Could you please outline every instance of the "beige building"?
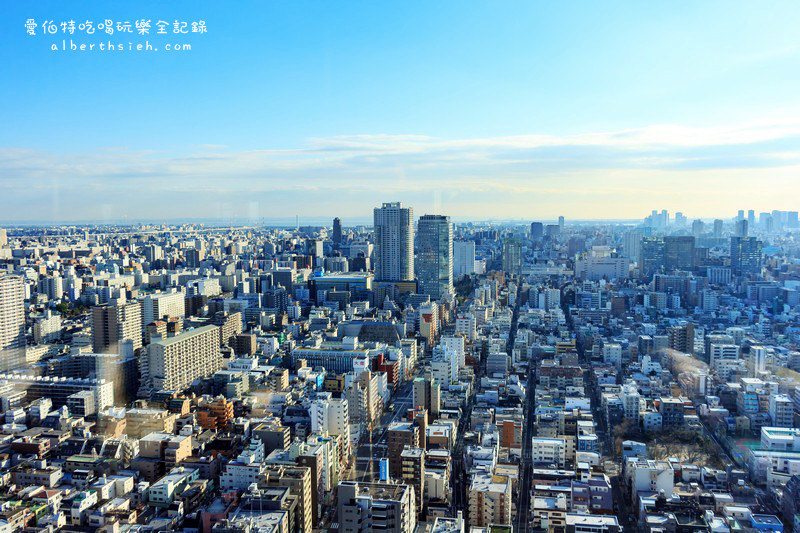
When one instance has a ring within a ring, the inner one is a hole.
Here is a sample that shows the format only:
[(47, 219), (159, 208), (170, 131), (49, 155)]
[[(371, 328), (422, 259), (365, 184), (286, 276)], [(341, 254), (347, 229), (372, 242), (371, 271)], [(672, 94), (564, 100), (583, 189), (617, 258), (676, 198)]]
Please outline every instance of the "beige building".
[(488, 471), (484, 471), (475, 474), (470, 485), (468, 498), (470, 511), (469, 516), (469, 522), (471, 527), (486, 527), (490, 524), (511, 524), (512, 484), (508, 476), (495, 475)]
[(204, 326), (193, 330), (187, 331), (170, 338), (154, 342), (148, 347), (148, 369), (151, 385), (154, 390), (183, 390), (189, 387), (194, 380), (211, 375), (223, 366), (223, 361), (219, 348), (219, 328), (215, 326)]
[(133, 408), (126, 411), (126, 425), (125, 429), (129, 438), (135, 439), (139, 439), (153, 432), (159, 432), (172, 433), (175, 429), (176, 416), (165, 410), (145, 408)]
[(290, 491), (298, 500), (298, 516), (294, 523), (301, 525), (299, 531), (312, 531), (313, 526), (312, 519), (313, 515), (312, 494), (311, 467), (267, 464), (261, 478), (258, 483), (259, 487), (275, 486), (280, 487), (288, 487)]
[(94, 353), (119, 353), (121, 343), (125, 340), (132, 340), (132, 348), (136, 350), (142, 346), (142, 330), (141, 307), (138, 302), (129, 302), (131, 303), (108, 304), (92, 307), (92, 344)]

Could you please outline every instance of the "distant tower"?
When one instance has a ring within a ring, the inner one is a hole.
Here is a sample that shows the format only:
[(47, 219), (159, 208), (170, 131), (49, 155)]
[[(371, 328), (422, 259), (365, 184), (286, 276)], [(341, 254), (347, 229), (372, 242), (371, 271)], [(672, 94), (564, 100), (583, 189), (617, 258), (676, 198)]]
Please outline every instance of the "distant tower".
[(335, 249), (339, 248), (342, 242), (342, 228), (340, 219), (337, 217), (333, 219), (333, 244)]
[(420, 293), (429, 295), (432, 300), (439, 300), (447, 294), (453, 294), (453, 228), (448, 216), (436, 215), (424, 215), (419, 219), (418, 230), (417, 277), (419, 281)]
[(559, 216), (558, 219), (558, 223), (560, 231), (563, 235), (563, 233), (565, 222), (565, 217), (563, 216)]
[(736, 221), (735, 236), (740, 237), (748, 237), (749, 226), (748, 221), (744, 219)]
[(714, 222), (713, 230), (713, 234), (714, 238), (718, 239), (722, 237), (723, 229), (723, 220), (719, 219), (715, 219)]
[(383, 203), (382, 207), (374, 209), (374, 220), (375, 242), (374, 254), (376, 259), (375, 270), (375, 281), (414, 281), (414, 241), (413, 208), (404, 208), (400, 202)]
[(531, 241), (539, 241), (543, 239), (544, 233), (544, 225), (540, 222), (532, 222), (530, 231)]
[(22, 367), (25, 363), (25, 349), (26, 343), (25, 332), (24, 282), (22, 277), (6, 275), (0, 277), (0, 371), (5, 371)]

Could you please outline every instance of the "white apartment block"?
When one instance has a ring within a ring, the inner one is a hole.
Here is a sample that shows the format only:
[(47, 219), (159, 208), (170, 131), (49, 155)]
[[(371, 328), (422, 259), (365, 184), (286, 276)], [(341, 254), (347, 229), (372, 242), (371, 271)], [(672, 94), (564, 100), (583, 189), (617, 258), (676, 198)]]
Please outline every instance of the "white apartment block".
[(185, 296), (183, 292), (166, 292), (152, 294), (145, 296), (142, 300), (142, 326), (145, 326), (166, 316), (171, 317), (185, 317)]
[(794, 405), (792, 399), (786, 394), (771, 394), (769, 398), (769, 414), (772, 421), (772, 426), (776, 427), (791, 428), (794, 426)]
[(23, 278), (16, 276), (0, 276), (0, 371), (5, 371), (21, 367), (25, 364), (25, 317), (24, 298), (25, 290)]
[(550, 438), (534, 437), (531, 441), (531, 460), (533, 464), (548, 465), (554, 465), (558, 468), (564, 468), (566, 463), (567, 451), (567, 444), (563, 438)]
[(637, 501), (637, 492), (653, 492), (658, 493), (662, 490), (667, 497), (672, 495), (674, 487), (674, 472), (671, 466), (668, 462), (651, 460), (642, 461), (635, 458), (631, 458), (626, 465), (625, 470), (631, 492), (632, 501)]

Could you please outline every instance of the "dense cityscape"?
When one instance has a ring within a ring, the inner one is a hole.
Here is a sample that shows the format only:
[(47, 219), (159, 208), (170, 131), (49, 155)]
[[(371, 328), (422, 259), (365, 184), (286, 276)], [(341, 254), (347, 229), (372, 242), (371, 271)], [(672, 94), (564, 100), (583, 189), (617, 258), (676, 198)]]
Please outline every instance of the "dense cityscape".
[(23, 226), (0, 229), (0, 531), (262, 533), (391, 531), (399, 533), (602, 532), (704, 533), (800, 531), (800, 228), (797, 211), (740, 211), (722, 219), (702, 219), (660, 210), (631, 222), (542, 221), (454, 223), (443, 214), (416, 216), (412, 207), (391, 201), (375, 208), (372, 227), (334, 218), (331, 225), (286, 227), (177, 224)]

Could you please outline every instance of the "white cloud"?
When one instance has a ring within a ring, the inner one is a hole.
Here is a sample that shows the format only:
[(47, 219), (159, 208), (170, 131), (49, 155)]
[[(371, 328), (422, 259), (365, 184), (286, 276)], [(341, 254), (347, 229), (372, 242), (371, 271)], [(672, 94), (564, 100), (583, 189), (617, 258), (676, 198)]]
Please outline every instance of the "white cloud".
[[(198, 198), (193, 209), (203, 212), (209, 196), (247, 199), (253, 195), (280, 195), (284, 203), (272, 209), (293, 213), (304, 198), (346, 197), (350, 205), (357, 201), (375, 202), (380, 195), (421, 197), (446, 191), (472, 210), (476, 204), (485, 212), (475, 216), (516, 212), (521, 215), (531, 201), (576, 199), (573, 208), (599, 215), (604, 208), (627, 214), (641, 213), (660, 202), (681, 200), (690, 206), (697, 194), (712, 195), (725, 202), (724, 209), (731, 209), (739, 197), (743, 205), (752, 197), (768, 203), (800, 196), (797, 175), (800, 164), (800, 117), (794, 115), (755, 123), (703, 128), (668, 125), (566, 136), (536, 135), (457, 139), (444, 139), (421, 135), (354, 135), (312, 139), (296, 149), (239, 151), (223, 145), (201, 145), (182, 153), (114, 147), (80, 154), (63, 154), (24, 148), (0, 148), (0, 206), (13, 217), (30, 216), (33, 194), (58, 194), (66, 200), (56, 202), (62, 211), (73, 205), (77, 216), (81, 204), (112, 198), (120, 210), (140, 212), (150, 210), (149, 216), (158, 216), (168, 203), (163, 198), (178, 195)], [(354, 200), (349, 193), (362, 190), (366, 196)], [(708, 197), (696, 207), (709, 209)], [(681, 194), (670, 199), (677, 186)]]

